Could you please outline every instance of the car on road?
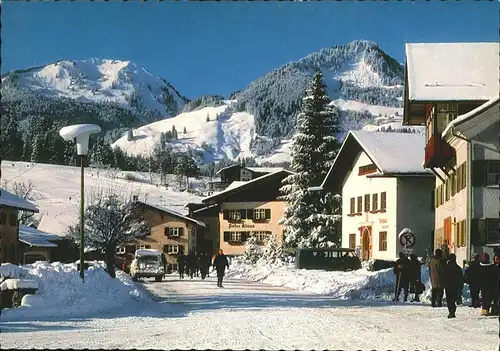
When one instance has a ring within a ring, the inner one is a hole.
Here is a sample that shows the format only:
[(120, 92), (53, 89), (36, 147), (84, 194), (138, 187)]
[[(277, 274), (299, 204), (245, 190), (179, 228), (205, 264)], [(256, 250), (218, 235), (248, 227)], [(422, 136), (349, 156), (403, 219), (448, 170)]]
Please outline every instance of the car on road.
[(164, 266), (162, 258), (163, 253), (158, 250), (152, 249), (140, 249), (136, 251), (134, 257), (130, 265), (130, 274), (133, 280), (136, 281), (140, 278), (155, 278), (155, 281), (160, 282), (165, 274)]

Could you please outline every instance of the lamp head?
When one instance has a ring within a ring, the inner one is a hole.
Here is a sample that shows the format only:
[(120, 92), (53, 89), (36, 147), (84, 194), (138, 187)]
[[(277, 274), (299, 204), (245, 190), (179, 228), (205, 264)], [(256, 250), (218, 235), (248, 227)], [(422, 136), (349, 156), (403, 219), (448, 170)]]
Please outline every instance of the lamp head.
[(101, 132), (101, 128), (97, 125), (93, 124), (80, 124), (76, 125), (72, 125), (68, 126), (62, 128), (59, 133), (65, 140), (70, 141), (76, 138), (77, 148), (77, 155), (87, 155), (89, 146), (89, 138), (90, 134), (98, 133)]

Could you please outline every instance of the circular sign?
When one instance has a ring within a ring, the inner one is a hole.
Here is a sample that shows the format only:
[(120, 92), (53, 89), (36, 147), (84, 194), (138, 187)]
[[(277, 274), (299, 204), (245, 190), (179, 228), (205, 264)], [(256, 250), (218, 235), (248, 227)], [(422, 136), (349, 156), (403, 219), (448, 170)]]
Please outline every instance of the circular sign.
[(399, 240), (401, 245), (406, 248), (410, 248), (414, 246), (416, 242), (416, 237), (414, 233), (410, 232), (405, 232), (400, 235)]

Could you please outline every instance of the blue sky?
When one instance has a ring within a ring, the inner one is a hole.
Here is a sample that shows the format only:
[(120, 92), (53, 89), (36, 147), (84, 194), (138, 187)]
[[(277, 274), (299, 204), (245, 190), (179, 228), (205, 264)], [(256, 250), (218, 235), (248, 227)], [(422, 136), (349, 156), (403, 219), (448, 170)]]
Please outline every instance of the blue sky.
[(404, 62), (404, 42), (498, 41), (499, 5), (497, 1), (413, 3), (409, 1), (397, 2), (274, 2), (176, 2), (168, 3), (80, 2), (47, 2), (37, 3), (4, 1), (2, 5), (2, 72), (45, 64), (60, 59), (81, 59), (94, 57), (130, 60), (171, 82), (180, 92), (190, 98), (205, 94), (218, 94), (225, 95), (243, 88), (250, 82), (271, 70), (322, 48), (346, 43), (358, 39), (374, 40), (390, 55)]

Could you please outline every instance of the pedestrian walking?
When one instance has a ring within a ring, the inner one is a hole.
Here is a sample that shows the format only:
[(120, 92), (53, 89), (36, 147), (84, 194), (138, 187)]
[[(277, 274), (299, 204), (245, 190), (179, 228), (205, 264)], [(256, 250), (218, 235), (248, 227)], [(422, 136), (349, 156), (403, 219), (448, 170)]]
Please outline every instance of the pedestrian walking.
[(442, 283), (443, 277), (443, 269), (444, 267), (442, 250), (438, 249), (434, 252), (436, 253), (431, 258), (428, 264), (429, 275), (431, 282), (431, 303), (432, 307), (442, 307), (443, 291), (443, 287)]
[(465, 280), (469, 287), (470, 294), (471, 298), (471, 302), (470, 307), (477, 308), (481, 307), (479, 296), (480, 286), (481, 279), (480, 274), (479, 254), (474, 254), (471, 258), (468, 266), (465, 271)]
[(162, 262), (164, 269), (164, 274), (168, 273), (167, 272), (167, 262), (166, 258), (164, 254), (161, 255)]
[(192, 251), (190, 252), (189, 252), (186, 258), (187, 260), (187, 266), (190, 278), (193, 279), (195, 272), (197, 264), (197, 258), (194, 252)]
[(201, 277), (201, 279), (205, 279), (208, 273), (210, 265), (210, 258), (206, 253), (202, 253), (200, 256), (199, 261), (199, 266)]
[(183, 252), (180, 252), (177, 258), (178, 269), (179, 277), (180, 279), (184, 279), (184, 275), (186, 264), (186, 254), (185, 256)]
[(412, 254), (410, 256), (409, 270), (410, 288), (410, 293), (414, 293), (414, 297), (411, 302), (420, 302), (419, 296), (424, 292), (425, 288), (421, 280), (421, 264), (418, 259), (416, 255)]
[(463, 274), (462, 269), (456, 262), (456, 255), (452, 253), (448, 255), (448, 261), (443, 270), (443, 285), (445, 289), (448, 312), (448, 318), (455, 318), (455, 315), (457, 306), (458, 294), (462, 291), (464, 282), (464, 278)]
[(225, 268), (229, 269), (229, 263), (227, 258), (224, 254), (222, 249), (219, 249), (218, 253), (216, 256), (213, 261), (213, 265), (217, 272), (217, 286), (219, 287), (223, 287), (222, 282), (223, 284), (223, 279), (225, 272)]
[(410, 262), (404, 253), (400, 251), (399, 258), (396, 262), (394, 269), (396, 276), (395, 296), (393, 301), (399, 301), (399, 297), (402, 288), (404, 291), (404, 302), (406, 302), (408, 298), (409, 288), (409, 268)]
[[(499, 283), (498, 282), (498, 270), (496, 266), (490, 261), (490, 255), (484, 252), (482, 256), (482, 261), (480, 262), (481, 274), (480, 293), (481, 291), (481, 315), (486, 316), (491, 315), (497, 312), (498, 287)], [(492, 308), (492, 311), (489, 309)]]

